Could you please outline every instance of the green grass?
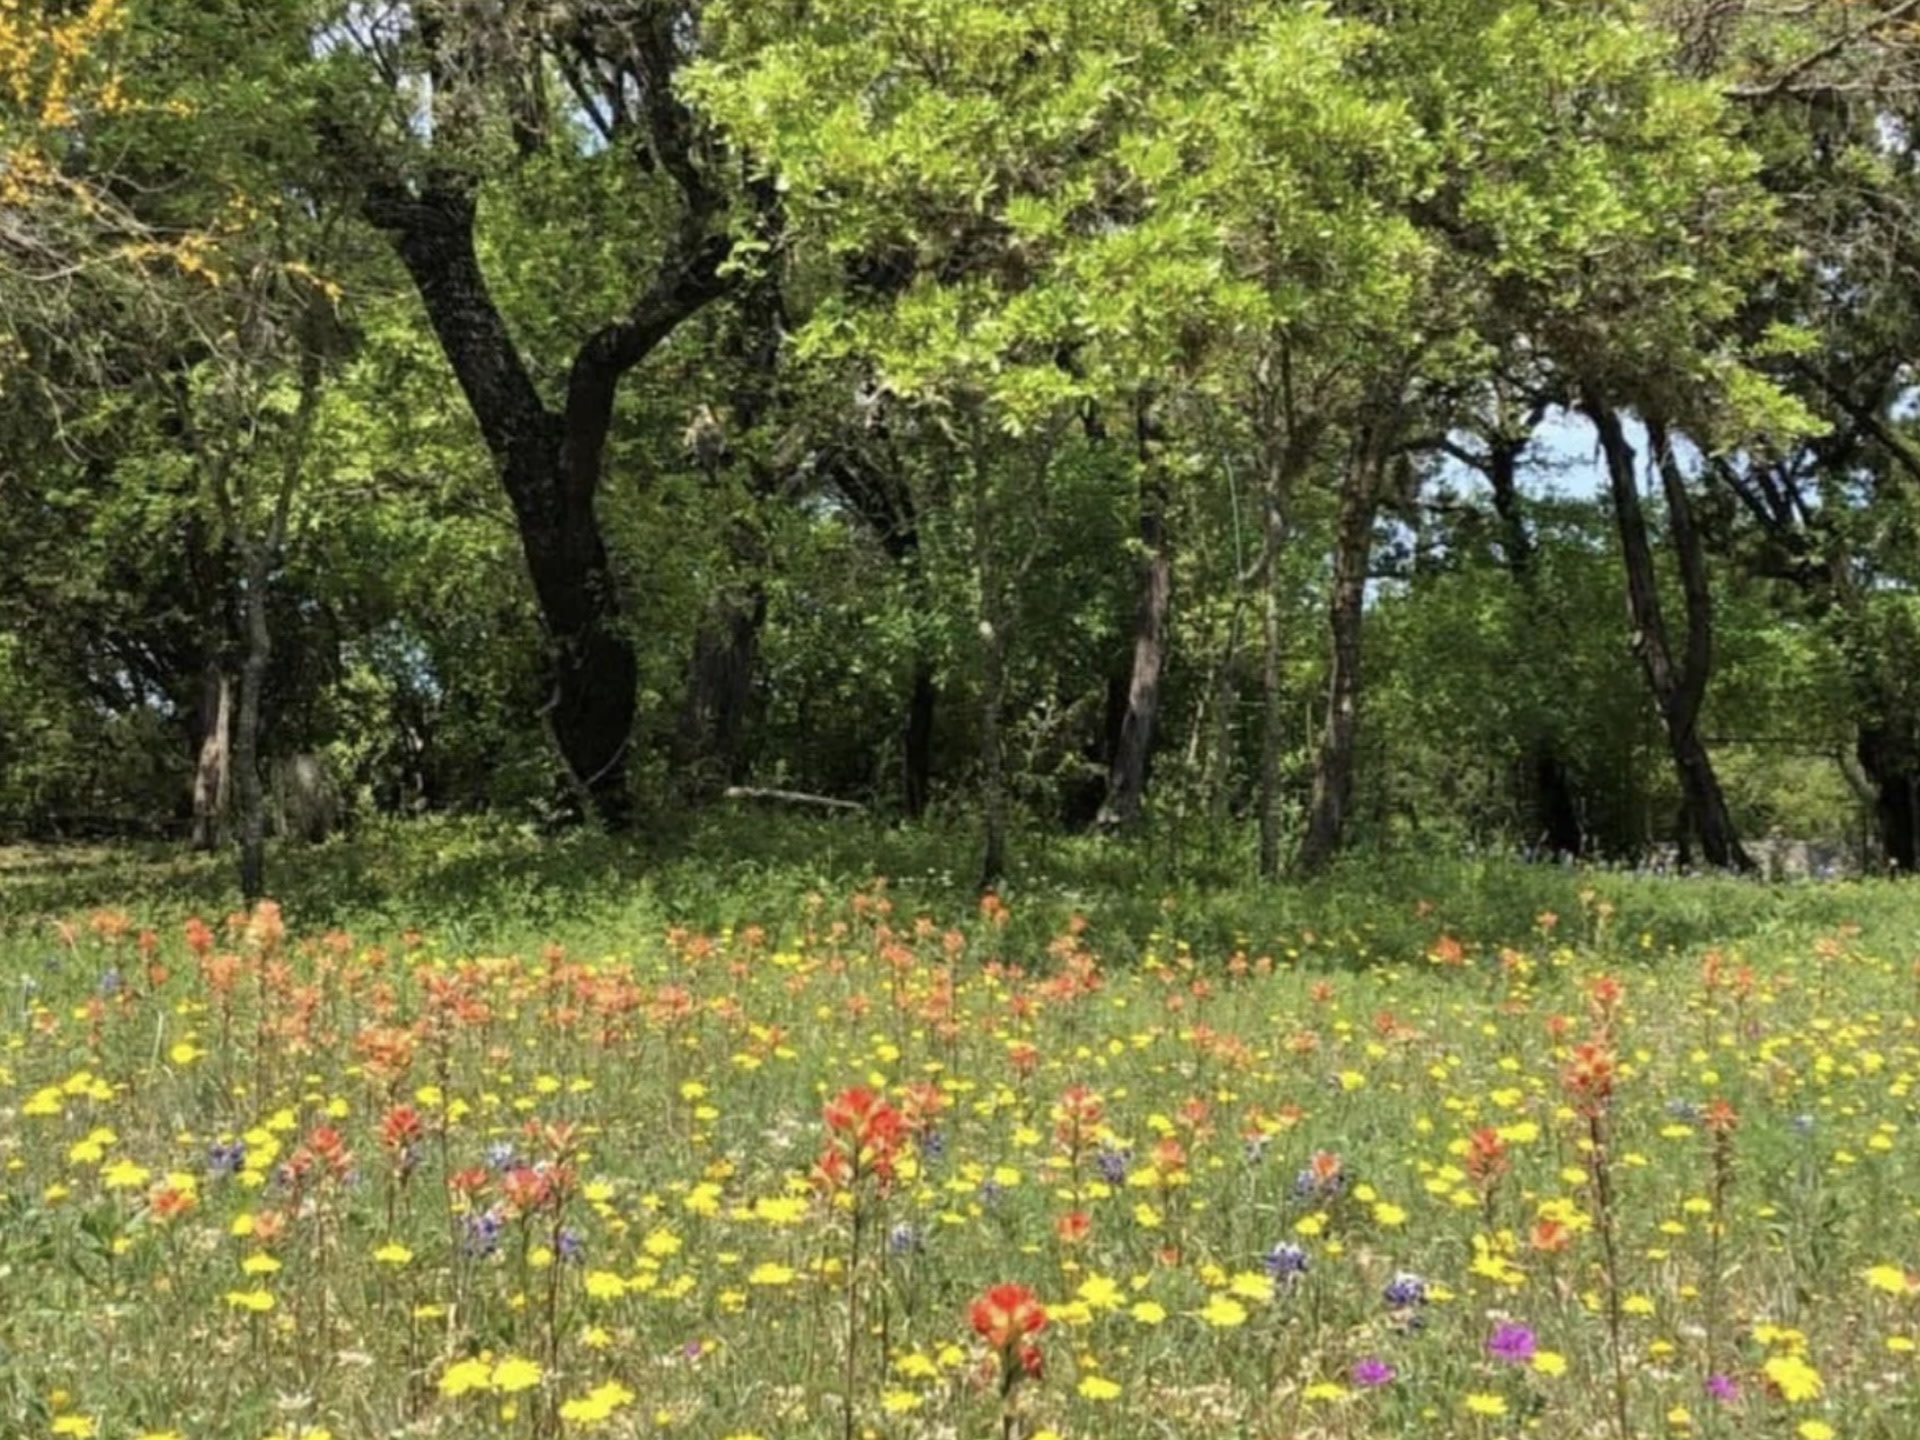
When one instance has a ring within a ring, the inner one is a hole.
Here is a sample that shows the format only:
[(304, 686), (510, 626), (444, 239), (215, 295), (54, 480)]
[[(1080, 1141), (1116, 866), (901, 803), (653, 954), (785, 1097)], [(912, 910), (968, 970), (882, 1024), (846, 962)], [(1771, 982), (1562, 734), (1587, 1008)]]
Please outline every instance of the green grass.
[[(1461, 861), (1362, 860), (1318, 886), (1267, 889), (1169, 869), (1114, 845), (1027, 845), (1003, 913), (983, 911), (967, 884), (966, 835), (734, 821), (650, 849), (448, 825), (387, 830), (274, 860), (288, 925), (235, 923), (223, 866), (164, 851), (0, 854), (0, 1279), (0, 1434), (243, 1440), (412, 1436), (1127, 1436), (1698, 1435), (1904, 1440), (1920, 1428), (1909, 1377), (1920, 1333), (1920, 1220), (1911, 1147), (1919, 1053), (1912, 888), (1654, 881)], [(1032, 1377), (971, 1323), (971, 1303), (999, 1283), (1026, 1285), (1049, 1312)], [(1281, 1244), (1300, 1246), (1305, 1274), (1274, 1281)]]

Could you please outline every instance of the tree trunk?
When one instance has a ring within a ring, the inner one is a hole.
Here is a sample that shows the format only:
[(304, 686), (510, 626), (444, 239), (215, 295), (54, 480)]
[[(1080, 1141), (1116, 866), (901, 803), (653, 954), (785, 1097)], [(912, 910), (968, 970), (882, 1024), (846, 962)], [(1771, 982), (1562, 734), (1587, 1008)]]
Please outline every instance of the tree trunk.
[(1666, 627), (1635, 470), (1635, 457), (1617, 412), (1597, 396), (1587, 395), (1582, 403), (1599, 436), (1622, 546), (1634, 648), (1656, 704), (1680, 784), (1688, 825), (1709, 866), (1750, 870), (1753, 863), (1740, 844), (1708, 753), (1698, 730), (1698, 720), (1712, 666), (1712, 610), (1703, 543), (1694, 524), (1691, 501), (1663, 425), (1655, 417), (1647, 420), (1649, 441), (1666, 498), (1674, 548), (1681, 574), (1687, 624), (1685, 656), (1676, 659)]
[(1003, 625), (984, 618), (980, 627), (982, 643), (983, 686), (980, 728), (983, 799), (983, 827), (980, 890), (996, 889), (1006, 872), (1008, 810), (1003, 719), (1006, 678), (1006, 640)]
[(746, 739), (759, 637), (766, 613), (766, 596), (757, 581), (745, 592), (717, 596), (697, 630), (689, 669), (688, 692), (680, 724), (681, 765), (696, 794), (709, 795), (745, 779)]
[(1308, 466), (1320, 433), (1317, 421), (1303, 414), (1296, 402), (1289, 346), (1278, 336), (1256, 367), (1252, 398), (1260, 465), (1261, 549), (1254, 566), (1237, 578), (1242, 587), (1258, 583), (1261, 594), (1261, 676), (1262, 724), (1257, 796), (1258, 820), (1258, 874), (1262, 880), (1276, 880), (1280, 869), (1280, 775), (1284, 723), (1281, 669), (1284, 659), (1281, 630), (1280, 559), (1290, 535), (1292, 501), (1295, 487)]
[(1376, 432), (1364, 427), (1356, 437), (1342, 479), (1329, 613), (1330, 655), (1327, 714), (1316, 755), (1308, 821), (1296, 864), (1300, 873), (1311, 876), (1325, 870), (1344, 845), (1352, 791), (1359, 716), (1361, 637), (1368, 566), (1372, 550), (1374, 524), (1382, 496), (1384, 459)]
[(972, 468), (972, 526), (979, 600), (978, 630), (981, 646), (980, 754), (983, 798), (982, 862), (979, 886), (982, 891), (995, 889), (1006, 875), (1008, 807), (1004, 727), (1010, 611), (988, 450), (988, 440), (982, 415), (976, 405), (971, 418), (967, 464)]
[(476, 208), (473, 181), (443, 167), (418, 184), (381, 174), (368, 187), (362, 209), (372, 224), (388, 233), (481, 430), (510, 500), (545, 632), (552, 693), (545, 712), (556, 748), (584, 801), (609, 827), (624, 827), (632, 815), (625, 774), (636, 706), (637, 660), (621, 624), (621, 601), (595, 506), (618, 383), (687, 319), (725, 291), (730, 282), (720, 275), (732, 242), (714, 223), (723, 205), (693, 161), (693, 122), (671, 89), (674, 51), (667, 34), (641, 36), (651, 74), (645, 109), (653, 143), (648, 151), (679, 186), (685, 205), (651, 279), (624, 316), (589, 335), (572, 358), (563, 410), (556, 414), (543, 403), (485, 280), (473, 242)]
[(1167, 655), (1171, 590), (1171, 563), (1167, 535), (1167, 476), (1155, 453), (1163, 438), (1150, 399), (1142, 398), (1137, 409), (1136, 431), (1141, 471), (1138, 534), (1141, 547), (1138, 603), (1135, 617), (1132, 660), (1124, 713), (1110, 767), (1107, 796), (1095, 823), (1105, 828), (1128, 828), (1137, 822), (1144, 796), (1150, 754), (1160, 701), (1161, 678)]
[(267, 825), (265, 791), (260, 760), (260, 702), (272, 646), (267, 614), (266, 592), (271, 564), (267, 544), (258, 539), (242, 544), (245, 585), (244, 610), (246, 645), (242, 662), (233, 758), (237, 779), (239, 846), (239, 876), (243, 900), (250, 906), (265, 894), (264, 846)]
[[(1580, 855), (1586, 846), (1574, 784), (1549, 718), (1530, 714), (1527, 720), (1533, 733), (1529, 746), (1530, 760), (1526, 776), (1529, 836), (1544, 844), (1548, 854)], [(1536, 605), (1538, 596), (1535, 544), (1522, 510), (1517, 479), (1518, 463), (1532, 435), (1489, 434), (1485, 473), (1490, 484), (1496, 514), (1501, 524), (1501, 549), (1505, 567), (1530, 609)]]
[(1271, 501), (1263, 507), (1262, 626), (1261, 696), (1262, 718), (1259, 774), (1257, 788), (1258, 824), (1258, 876), (1263, 880), (1274, 880), (1279, 876), (1280, 832), (1279, 797), (1282, 732), (1284, 721), (1280, 678), (1283, 659), (1281, 639), (1277, 557), (1284, 538), (1284, 524), (1279, 504)]
[(909, 818), (920, 819), (929, 805), (937, 691), (932, 663), (923, 657), (915, 660), (904, 728), (902, 766), (902, 800), (905, 813)]
[(199, 737), (193, 781), (191, 846), (195, 851), (210, 852), (219, 847), (231, 802), (232, 679), (217, 662), (210, 662), (203, 673), (197, 727)]
[(1875, 819), (1880, 838), (1883, 864), (1895, 877), (1912, 875), (1920, 861), (1920, 747), (1912, 734), (1901, 734), (1893, 725), (1860, 725), (1855, 752), (1873, 786)]

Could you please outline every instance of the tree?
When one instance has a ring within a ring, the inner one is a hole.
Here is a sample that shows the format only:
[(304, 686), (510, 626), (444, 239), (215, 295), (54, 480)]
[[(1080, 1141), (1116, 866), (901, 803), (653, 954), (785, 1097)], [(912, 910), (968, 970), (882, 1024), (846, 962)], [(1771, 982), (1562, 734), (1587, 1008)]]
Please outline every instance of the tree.
[[(337, 161), (366, 176), (363, 214), (390, 237), (473, 413), (510, 501), (547, 638), (553, 690), (544, 712), (569, 775), (589, 808), (613, 827), (631, 818), (627, 773), (637, 699), (637, 662), (597, 504), (619, 385), (686, 321), (729, 289), (732, 250), (721, 156), (699, 118), (680, 98), (677, 79), (702, 34), (696, 6), (636, 2), (566, 5), (511, 16), (440, 4), (417, 4), (401, 19), (349, 11), (337, 23), (388, 87), (379, 125), (364, 127), (345, 99), (324, 121)], [(624, 313), (579, 340), (566, 364), (562, 401), (549, 404), (489, 285), (478, 240), (481, 198), (491, 182), (553, 152), (584, 171), (618, 165), (636, 201), (659, 226), (651, 263), (642, 260), (646, 226), (630, 237), (624, 267), (651, 271), (630, 293)], [(417, 112), (415, 80), (429, 86), (430, 111)]]

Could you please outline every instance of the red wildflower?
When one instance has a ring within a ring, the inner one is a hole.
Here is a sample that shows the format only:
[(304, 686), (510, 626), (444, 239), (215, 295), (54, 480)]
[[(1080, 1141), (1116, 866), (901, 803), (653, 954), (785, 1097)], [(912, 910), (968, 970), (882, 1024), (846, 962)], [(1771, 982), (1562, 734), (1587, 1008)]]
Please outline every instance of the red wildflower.
[(1604, 1107), (1610, 1098), (1616, 1071), (1616, 1056), (1610, 1047), (1598, 1041), (1588, 1041), (1575, 1046), (1573, 1058), (1563, 1072), (1563, 1083), (1584, 1108), (1597, 1109)]
[(1039, 1333), (1047, 1323), (1046, 1310), (1029, 1287), (1015, 1283), (1002, 1283), (991, 1287), (970, 1304), (969, 1317), (972, 1327), (995, 1351), (1008, 1354), (1027, 1337)]
[(424, 1130), (423, 1120), (413, 1106), (401, 1103), (390, 1108), (383, 1118), (380, 1131), (380, 1144), (389, 1151), (400, 1151), (416, 1144), (421, 1140)]
[(1471, 1133), (1465, 1158), (1465, 1167), (1470, 1177), (1483, 1186), (1490, 1184), (1506, 1171), (1509, 1163), (1504, 1142), (1495, 1128), (1482, 1126)]
[(1085, 1240), (1090, 1232), (1091, 1222), (1089, 1214), (1083, 1210), (1076, 1209), (1067, 1212), (1058, 1217), (1055, 1222), (1056, 1235), (1063, 1244), (1076, 1244)]
[(1559, 1220), (1544, 1218), (1535, 1222), (1529, 1233), (1528, 1242), (1532, 1249), (1547, 1253), (1557, 1253), (1565, 1250), (1571, 1245), (1572, 1235), (1568, 1227)]

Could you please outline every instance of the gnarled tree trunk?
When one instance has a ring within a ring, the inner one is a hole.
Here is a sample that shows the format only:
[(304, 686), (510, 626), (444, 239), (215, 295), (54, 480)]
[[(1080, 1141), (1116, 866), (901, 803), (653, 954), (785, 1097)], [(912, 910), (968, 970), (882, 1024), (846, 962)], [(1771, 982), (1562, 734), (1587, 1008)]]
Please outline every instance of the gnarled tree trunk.
[(1752, 861), (1741, 846), (1697, 722), (1712, 668), (1712, 611), (1704, 548), (1693, 519), (1692, 504), (1663, 424), (1655, 417), (1647, 417), (1648, 439), (1668, 507), (1671, 536), (1681, 576), (1686, 615), (1685, 654), (1676, 658), (1663, 613), (1635, 470), (1635, 456), (1617, 412), (1601, 397), (1589, 394), (1581, 403), (1599, 435), (1622, 547), (1635, 652), (1656, 703), (1681, 788), (1686, 823), (1708, 864), (1717, 868), (1752, 869)]
[[(622, 604), (595, 504), (618, 384), (686, 320), (730, 287), (721, 272), (733, 244), (718, 221), (725, 203), (701, 169), (696, 123), (673, 89), (685, 49), (679, 12), (664, 6), (577, 36), (590, 75), (615, 76), (622, 96), (637, 89), (636, 125), (641, 133), (623, 136), (647, 170), (669, 174), (683, 202), (668, 243), (626, 314), (590, 334), (571, 358), (564, 403), (556, 412), (543, 401), (488, 286), (475, 249), (476, 179), (456, 166), (427, 164), (415, 178), (379, 169), (382, 156), (335, 133), (347, 163), (376, 167), (362, 202), (366, 218), (390, 237), (478, 424), (510, 501), (544, 629), (552, 693), (543, 715), (573, 784), (587, 806), (612, 828), (626, 825), (632, 814), (625, 776), (636, 706), (637, 660), (622, 623)], [(461, 29), (459, 6), (414, 6), (439, 109), (455, 131), (473, 79), (488, 63), (475, 48), (488, 42)], [(518, 136), (524, 147), (538, 143), (536, 128)]]

